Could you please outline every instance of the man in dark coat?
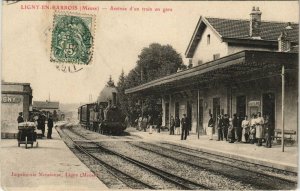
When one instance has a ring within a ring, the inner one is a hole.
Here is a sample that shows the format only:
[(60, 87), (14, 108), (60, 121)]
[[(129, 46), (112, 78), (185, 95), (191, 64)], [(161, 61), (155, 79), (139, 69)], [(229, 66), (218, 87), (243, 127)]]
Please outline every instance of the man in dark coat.
[(38, 129), (42, 130), (42, 137), (45, 137), (45, 119), (43, 115), (41, 114), (39, 114), (38, 121), (37, 120), (38, 125)]
[(24, 122), (23, 115), (23, 113), (21, 112), (19, 112), (19, 115), (17, 119), (17, 122), (20, 123)]
[(237, 119), (237, 127), (236, 131), (237, 139), (238, 142), (241, 142), (242, 136), (242, 126), (241, 128), (242, 121), (244, 117), (242, 116), (238, 116)]
[(223, 134), (226, 141), (227, 141), (228, 135), (229, 121), (229, 116), (226, 114), (225, 113), (223, 120), (223, 125), (222, 123), (223, 127)]
[(159, 134), (161, 130), (162, 120), (162, 116), (159, 114), (157, 118), (157, 131)]
[(233, 115), (232, 123), (233, 127), (232, 132), (231, 130), (232, 136), (230, 137), (232, 137), (230, 142), (232, 143), (236, 141), (235, 140), (236, 136), (235, 138), (236, 131), (238, 127), (238, 120), (236, 114)]
[(183, 118), (181, 120), (182, 127), (181, 140), (186, 140), (187, 136), (187, 132), (189, 127), (188, 128), (189, 123), (189, 119), (187, 118), (186, 114), (183, 114)]
[(218, 121), (217, 125), (218, 133), (218, 141), (223, 140), (223, 125), (224, 127), (223, 122), (223, 115), (218, 115)]
[(53, 121), (51, 114), (48, 119), (48, 123), (47, 124), (48, 128), (47, 137), (48, 139), (52, 139), (52, 135)]
[(170, 135), (174, 135), (175, 124), (175, 120), (173, 116), (171, 116), (170, 123)]

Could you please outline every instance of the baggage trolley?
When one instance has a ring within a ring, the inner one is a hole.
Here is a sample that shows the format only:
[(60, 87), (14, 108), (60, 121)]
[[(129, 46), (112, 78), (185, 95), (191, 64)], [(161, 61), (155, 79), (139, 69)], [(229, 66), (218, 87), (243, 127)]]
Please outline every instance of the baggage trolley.
[(18, 141), (18, 146), (19, 148), (21, 144), (25, 144), (25, 148), (27, 149), (29, 144), (30, 144), (32, 149), (34, 142), (36, 142), (36, 147), (38, 147), (38, 142), (36, 141), (37, 135), (35, 131), (36, 126), (35, 125), (33, 122), (23, 122), (18, 124), (18, 133), (17, 137)]

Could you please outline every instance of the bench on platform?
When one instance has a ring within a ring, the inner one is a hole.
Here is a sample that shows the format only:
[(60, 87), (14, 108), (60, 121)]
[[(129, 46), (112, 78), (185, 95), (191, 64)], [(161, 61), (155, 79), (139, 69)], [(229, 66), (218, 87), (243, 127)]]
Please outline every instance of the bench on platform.
[[(296, 131), (294, 130), (284, 130), (284, 134), (284, 139), (286, 143), (289, 143), (293, 145), (295, 143), (295, 139), (292, 137), (296, 135)], [(275, 133), (274, 138), (276, 141), (277, 142), (281, 142), (282, 135), (280, 134), (282, 134), (282, 130), (280, 129), (275, 129), (274, 131)], [(286, 134), (288, 137), (285, 136)]]

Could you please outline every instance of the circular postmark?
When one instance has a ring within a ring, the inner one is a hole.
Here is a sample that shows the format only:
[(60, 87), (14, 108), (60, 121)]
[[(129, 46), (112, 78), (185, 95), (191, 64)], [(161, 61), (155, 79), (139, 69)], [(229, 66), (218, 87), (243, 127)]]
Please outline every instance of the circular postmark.
[(93, 37), (93, 25), (94, 20), (92, 16), (87, 15), (67, 14), (54, 14), (53, 25), (52, 37), (51, 50), (51, 54), (50, 61), (58, 63), (56, 68), (62, 71), (72, 72), (81, 70), (83, 65), (89, 65), (92, 59), (94, 38)]

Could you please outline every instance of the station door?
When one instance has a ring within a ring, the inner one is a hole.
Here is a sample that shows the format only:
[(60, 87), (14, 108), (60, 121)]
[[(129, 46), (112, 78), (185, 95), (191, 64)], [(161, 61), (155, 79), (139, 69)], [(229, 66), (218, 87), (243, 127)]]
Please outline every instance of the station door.
[(242, 95), (244, 96), (237, 96), (236, 101), (236, 113), (238, 117), (240, 117), (244, 118), (246, 114), (246, 96)]
[(275, 124), (275, 94), (273, 93), (265, 93), (267, 94), (263, 94), (263, 100), (262, 98), (263, 104), (262, 113), (264, 116), (264, 118), (267, 114), (269, 117), (270, 123), (274, 128)]

